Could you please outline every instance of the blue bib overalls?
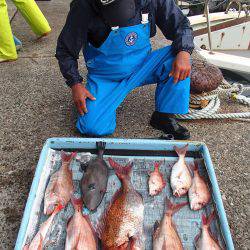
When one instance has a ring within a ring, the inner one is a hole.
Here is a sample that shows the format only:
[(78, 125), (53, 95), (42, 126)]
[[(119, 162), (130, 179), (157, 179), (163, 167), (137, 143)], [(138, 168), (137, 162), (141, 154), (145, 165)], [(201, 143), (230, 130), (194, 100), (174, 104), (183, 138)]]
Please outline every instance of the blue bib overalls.
[[(116, 110), (128, 94), (134, 89), (142, 85), (157, 83), (155, 98), (156, 111), (164, 113), (183, 114), (188, 112), (190, 88), (190, 77), (174, 85), (173, 78), (168, 76), (171, 70), (173, 61), (175, 57), (171, 45), (152, 52), (150, 41), (150, 23), (132, 26), (119, 28), (111, 31), (105, 42), (99, 48), (95, 48), (89, 43), (84, 53), (85, 60), (88, 71), (86, 87), (96, 99), (95, 101), (87, 100), (87, 105), (88, 113), (78, 117), (77, 128), (81, 133), (90, 135), (101, 136), (111, 134), (115, 131), (116, 125)], [(147, 105), (146, 100), (145, 98), (145, 105)]]

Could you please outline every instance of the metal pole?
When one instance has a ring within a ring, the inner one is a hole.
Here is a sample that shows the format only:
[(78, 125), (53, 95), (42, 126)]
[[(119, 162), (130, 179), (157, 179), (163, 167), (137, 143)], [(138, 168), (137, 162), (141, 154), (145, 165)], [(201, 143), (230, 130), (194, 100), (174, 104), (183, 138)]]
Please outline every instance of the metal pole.
[(207, 21), (207, 30), (208, 34), (209, 46), (210, 53), (212, 53), (212, 39), (211, 28), (210, 24), (209, 9), (209, 0), (206, 0), (205, 9), (205, 13)]

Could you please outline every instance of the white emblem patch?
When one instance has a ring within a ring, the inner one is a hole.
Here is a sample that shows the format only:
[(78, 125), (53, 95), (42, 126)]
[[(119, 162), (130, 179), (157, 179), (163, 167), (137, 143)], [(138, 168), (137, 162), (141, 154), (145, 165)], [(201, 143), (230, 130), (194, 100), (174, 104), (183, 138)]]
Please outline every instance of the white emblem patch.
[(130, 33), (126, 36), (125, 41), (126, 45), (131, 46), (133, 46), (135, 44), (138, 37), (137, 33), (133, 32), (131, 33)]

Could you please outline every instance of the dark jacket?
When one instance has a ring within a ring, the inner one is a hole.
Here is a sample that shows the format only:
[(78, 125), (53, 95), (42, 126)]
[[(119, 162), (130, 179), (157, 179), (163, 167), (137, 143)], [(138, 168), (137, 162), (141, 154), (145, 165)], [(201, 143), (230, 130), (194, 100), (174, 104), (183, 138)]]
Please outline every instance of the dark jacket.
[[(109, 26), (102, 17), (94, 0), (72, 0), (69, 13), (67, 17), (66, 23), (58, 39), (56, 53), (56, 57), (59, 62), (60, 69), (68, 85), (71, 86), (82, 81), (83, 80), (78, 71), (78, 64), (77, 60), (81, 49), (84, 49), (87, 42), (90, 42), (93, 46), (98, 47), (106, 40), (111, 30)], [(156, 32), (156, 26), (158, 26), (168, 40), (172, 40), (173, 42), (172, 46), (176, 53), (183, 50), (191, 53), (194, 47), (192, 31), (189, 21), (183, 14), (179, 7), (175, 4), (174, 0), (136, 0), (136, 15), (133, 19), (129, 20), (126, 26), (139, 24), (141, 21), (141, 12), (148, 12), (151, 29), (151, 37), (155, 36)]]

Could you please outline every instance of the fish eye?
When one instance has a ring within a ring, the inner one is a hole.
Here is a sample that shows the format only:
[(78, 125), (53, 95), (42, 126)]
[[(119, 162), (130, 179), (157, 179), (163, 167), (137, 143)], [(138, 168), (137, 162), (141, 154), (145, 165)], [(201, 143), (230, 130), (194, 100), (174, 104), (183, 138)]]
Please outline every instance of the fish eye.
[(89, 183), (88, 189), (91, 190), (95, 190), (95, 185), (96, 184), (92, 183), (90, 185)]

